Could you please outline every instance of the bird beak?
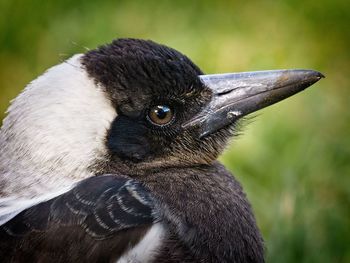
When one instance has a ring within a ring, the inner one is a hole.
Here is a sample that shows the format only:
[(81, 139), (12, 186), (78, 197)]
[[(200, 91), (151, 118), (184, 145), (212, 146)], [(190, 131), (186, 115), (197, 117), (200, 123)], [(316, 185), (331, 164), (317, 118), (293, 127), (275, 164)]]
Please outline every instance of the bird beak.
[(321, 73), (311, 70), (274, 70), (272, 71), (263, 71), (236, 73), (205, 75), (199, 76), (204, 85), (212, 91), (212, 98), (207, 107), (192, 119), (184, 124), (182, 128), (194, 127), (198, 127), (200, 132), (199, 137), (201, 138), (211, 134), (220, 129), (232, 123), (246, 115), (273, 104), (291, 96), (305, 89), (324, 77)]

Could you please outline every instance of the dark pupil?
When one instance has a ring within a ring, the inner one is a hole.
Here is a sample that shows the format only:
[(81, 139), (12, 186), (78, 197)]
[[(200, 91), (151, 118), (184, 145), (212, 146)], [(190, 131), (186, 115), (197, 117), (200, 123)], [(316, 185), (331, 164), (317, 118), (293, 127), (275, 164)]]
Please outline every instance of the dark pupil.
[(158, 118), (161, 119), (167, 118), (166, 117), (169, 112), (170, 112), (170, 108), (166, 106), (157, 106), (157, 108), (155, 112)]

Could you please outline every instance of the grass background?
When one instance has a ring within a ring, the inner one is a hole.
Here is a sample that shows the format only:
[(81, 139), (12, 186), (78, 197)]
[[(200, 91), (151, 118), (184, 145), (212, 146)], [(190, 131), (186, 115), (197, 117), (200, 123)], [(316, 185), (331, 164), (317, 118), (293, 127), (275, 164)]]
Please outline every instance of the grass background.
[(9, 103), (25, 85), (49, 67), (74, 54), (121, 37), (131, 37), (151, 39), (175, 48), (186, 54), (206, 72), (211, 73), (287, 68), (309, 68), (321, 71), (327, 77), (310, 89), (294, 97), (259, 112), (253, 122), (246, 126), (244, 134), (232, 143), (221, 159), (235, 174), (242, 183), (254, 208), (258, 222), (266, 241), (268, 262), (350, 262), (350, 75), (350, 2), (346, 0), (222, 1), (157, 1), (153, 0), (119, 1), (64, 0), (58, 1), (18, 0), (0, 0), (0, 121)]

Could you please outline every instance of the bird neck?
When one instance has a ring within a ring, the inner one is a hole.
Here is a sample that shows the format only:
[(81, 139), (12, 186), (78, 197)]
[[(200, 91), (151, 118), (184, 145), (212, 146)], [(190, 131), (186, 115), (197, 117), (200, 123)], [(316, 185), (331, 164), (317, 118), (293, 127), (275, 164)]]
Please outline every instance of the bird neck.
[(219, 163), (215, 162), (214, 164), (183, 169), (179, 168), (171, 168), (164, 172), (156, 172), (140, 179), (152, 192), (160, 203), (162, 214), (162, 218), (166, 218), (174, 233), (181, 238), (185, 245), (201, 258), (211, 258), (213, 262), (232, 262), (233, 257), (238, 262), (263, 262), (263, 242), (249, 203), (238, 181)]
[(107, 151), (104, 141), (110, 124), (116, 116), (116, 112), (107, 98), (103, 90), (99, 88), (82, 67), (80, 60), (82, 55), (77, 55), (63, 63), (53, 67), (44, 74), (30, 83), (20, 95), (12, 102), (7, 115), (0, 130), (0, 196), (17, 195), (33, 197), (46, 191), (50, 192), (57, 190), (57, 187), (67, 186), (73, 182), (93, 175), (88, 169), (92, 162), (105, 156)]

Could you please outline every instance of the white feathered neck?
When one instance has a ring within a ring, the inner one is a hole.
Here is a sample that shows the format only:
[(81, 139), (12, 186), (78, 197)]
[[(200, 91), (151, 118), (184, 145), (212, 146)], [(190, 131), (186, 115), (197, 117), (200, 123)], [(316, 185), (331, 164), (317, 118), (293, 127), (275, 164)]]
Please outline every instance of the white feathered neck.
[(25, 89), (12, 103), (8, 110), (8, 114), (0, 131), (0, 176), (1, 196), (6, 197), (15, 195), (30, 198), (62, 188), (67, 187), (77, 180), (91, 176), (87, 168), (97, 159), (102, 158), (106, 153), (104, 140), (111, 123), (116, 116), (116, 112), (104, 92), (87, 74), (80, 62), (82, 55), (76, 55), (63, 63), (53, 67), (28, 85)]

